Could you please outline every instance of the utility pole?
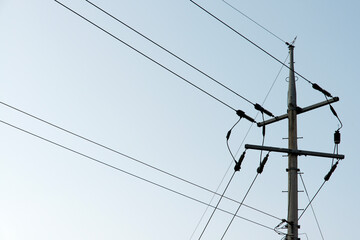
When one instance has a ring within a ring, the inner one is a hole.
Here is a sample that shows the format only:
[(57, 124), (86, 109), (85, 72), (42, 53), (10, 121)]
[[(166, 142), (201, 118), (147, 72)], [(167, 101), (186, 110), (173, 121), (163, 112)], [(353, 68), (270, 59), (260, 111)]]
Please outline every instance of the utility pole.
[(317, 108), (331, 104), (331, 103), (339, 101), (339, 97), (334, 97), (325, 101), (303, 108), (297, 107), (296, 94), (296, 89), (294, 65), (294, 46), (289, 43), (290, 65), (288, 93), (288, 102), (287, 114), (285, 114), (257, 124), (260, 127), (288, 118), (288, 149), (280, 148), (246, 144), (244, 148), (273, 152), (288, 153), (288, 167), (286, 170), (288, 173), (288, 205), (287, 228), (286, 240), (298, 240), (298, 234), (300, 226), (298, 222), (298, 175), (300, 170), (298, 168), (298, 156), (302, 155), (339, 159), (344, 159), (345, 155), (318, 152), (303, 150), (298, 150), (297, 141), (297, 115), (313, 110)]
[[(287, 219), (288, 223), (288, 231), (287, 240), (298, 240), (298, 170), (298, 156), (294, 153), (289, 153), (288, 156), (288, 170), (287, 168), (288, 176), (288, 215)], [(294, 69), (294, 58), (293, 54), (294, 46), (289, 44), (290, 58), (290, 67), (289, 78), (288, 99), (288, 147), (290, 150), (297, 151), (297, 114), (296, 91), (296, 87)]]

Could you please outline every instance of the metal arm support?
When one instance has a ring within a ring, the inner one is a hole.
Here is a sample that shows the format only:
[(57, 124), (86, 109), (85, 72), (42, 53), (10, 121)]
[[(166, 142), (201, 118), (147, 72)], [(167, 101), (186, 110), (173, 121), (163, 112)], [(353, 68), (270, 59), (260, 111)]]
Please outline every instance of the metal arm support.
[[(334, 98), (315, 104), (312, 105), (304, 108), (298, 108), (297, 113), (298, 114), (304, 113), (329, 104), (339, 101), (339, 99), (338, 97), (334, 97)], [(284, 119), (288, 118), (288, 114), (284, 114), (268, 120), (266, 121), (257, 123), (258, 128), (259, 127), (273, 123)]]
[(318, 152), (301, 150), (295, 150), (284, 148), (280, 148), (265, 146), (254, 145), (246, 144), (245, 149), (263, 150), (266, 151), (275, 152), (279, 152), (283, 153), (300, 155), (309, 156), (323, 157), (327, 158), (344, 159), (345, 157), (344, 155), (338, 154), (334, 154)]

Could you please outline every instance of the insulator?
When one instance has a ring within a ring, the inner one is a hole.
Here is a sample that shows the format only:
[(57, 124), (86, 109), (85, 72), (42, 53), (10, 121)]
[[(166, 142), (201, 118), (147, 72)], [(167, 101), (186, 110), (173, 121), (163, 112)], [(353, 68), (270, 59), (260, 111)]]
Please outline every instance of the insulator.
[(275, 117), (271, 112), (263, 108), (260, 104), (256, 103), (255, 105), (254, 103), (254, 108), (259, 111), (266, 114), (271, 117)]
[(226, 136), (226, 138), (228, 141), (231, 134), (231, 130), (229, 130)]
[(239, 163), (240, 162), (236, 162), (234, 169), (235, 171), (239, 171), (241, 168), (241, 167)]
[(332, 174), (335, 170), (338, 164), (338, 162), (335, 163), (337, 164), (334, 164), (328, 173), (328, 174), (325, 175), (324, 180), (327, 181), (329, 180)]
[(236, 113), (239, 117), (242, 117), (250, 121), (251, 122), (256, 123), (256, 121), (252, 118), (246, 115), (245, 112), (241, 111), (242, 110), (237, 110)]
[(334, 108), (330, 105), (329, 105), (332, 112), (337, 118), (338, 116)]
[(265, 134), (266, 132), (265, 129), (266, 131), (265, 126), (264, 124), (262, 130), (262, 134), (265, 138)]
[(315, 83), (313, 83), (312, 86), (313, 88), (321, 92), (325, 95), (329, 97), (332, 97), (332, 95), (328, 92)]
[(246, 152), (245, 150), (242, 155), (240, 157), (238, 161), (240, 164), (241, 166), (241, 164), (244, 159)]
[(246, 151), (244, 151), (242, 155), (241, 155), (239, 159), (236, 163), (234, 169), (235, 171), (239, 171), (241, 168), (242, 161), (244, 160), (245, 155)]
[(269, 156), (269, 152), (264, 158), (262, 162), (261, 162), (259, 167), (257, 169), (257, 173), (261, 174), (263, 171), (265, 165), (268, 159)]
[(338, 129), (336, 132), (335, 130), (334, 137), (334, 143), (336, 144), (340, 144), (341, 139), (341, 135)]

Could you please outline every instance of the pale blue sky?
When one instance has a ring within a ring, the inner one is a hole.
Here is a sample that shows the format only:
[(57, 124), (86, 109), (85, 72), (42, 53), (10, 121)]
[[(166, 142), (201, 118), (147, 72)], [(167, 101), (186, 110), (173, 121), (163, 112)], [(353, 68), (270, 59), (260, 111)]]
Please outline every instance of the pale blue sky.
[[(234, 112), (94, 27), (53, 1), (45, 0), (0, 0), (0, 101), (25, 111), (147, 163), (210, 189), (216, 189), (232, 161), (225, 142), (226, 133), (238, 119)], [(87, 239), (126, 239), (179, 240), (190, 239), (207, 206), (201, 204), (94, 162), (0, 123), (0, 239), (8, 240)], [(360, 166), (356, 152), (359, 132), (357, 98), (359, 86), (357, 73), (360, 49), (357, 43), (360, 5), (357, 1), (243, 1), (228, 0), (236, 7), (286, 41), (291, 41), (297, 36), (295, 47), (295, 70), (341, 99), (333, 105), (344, 124), (339, 152), (347, 155), (313, 203), (324, 236), (326, 240), (352, 239), (359, 212), (358, 170)], [(281, 65), (202, 11), (188, 0), (122, 1), (98, 1), (94, 2), (139, 31), (217, 79), (253, 102), (262, 103), (279, 70)], [(42, 123), (0, 104), (0, 119), (117, 167), (205, 202), (210, 201), (212, 195), (198, 188), (191, 186)], [(227, 91), (99, 11), (83, 0), (62, 2), (95, 22), (115, 35), (233, 107), (255, 117), (257, 113), (249, 103)], [(272, 152), (263, 174), (259, 176), (245, 203), (281, 218), (286, 218), (287, 204), (287, 175), (285, 171), (287, 158)], [(299, 148), (314, 151), (333, 152), (333, 134), (339, 125), (327, 106), (298, 117)], [(285, 60), (289, 50), (283, 43), (232, 9), (221, 0), (211, 1), (198, 0), (197, 2), (281, 60)], [(226, 195), (240, 201), (254, 178), (259, 162), (259, 152), (248, 151), (240, 172), (235, 175)], [(316, 192), (330, 168), (331, 159), (299, 157), (299, 165), (311, 197)], [(276, 232), (236, 218), (224, 239), (282, 239)], [(276, 115), (284, 114), (286, 110), (288, 70), (283, 69), (264, 106)], [(287, 120), (267, 127), (265, 145), (287, 147)], [(300, 78), (297, 82), (298, 106), (303, 107), (325, 100), (323, 96)], [(232, 216), (217, 211), (202, 239), (220, 239)], [(300, 232), (307, 234), (308, 239), (321, 239), (312, 212), (308, 210), (300, 222)], [(230, 139), (230, 146), (234, 152), (238, 150), (250, 126), (249, 122), (242, 120), (234, 130)], [(279, 221), (242, 207), (238, 214), (273, 229)], [(244, 143), (261, 144), (261, 129), (253, 126)], [(207, 211), (192, 239), (197, 239), (211, 212)], [(233, 213), (238, 205), (225, 200), (219, 206)], [(299, 193), (299, 207), (304, 208), (308, 202), (305, 193)], [(228, 172), (224, 180), (229, 181), (232, 172)]]

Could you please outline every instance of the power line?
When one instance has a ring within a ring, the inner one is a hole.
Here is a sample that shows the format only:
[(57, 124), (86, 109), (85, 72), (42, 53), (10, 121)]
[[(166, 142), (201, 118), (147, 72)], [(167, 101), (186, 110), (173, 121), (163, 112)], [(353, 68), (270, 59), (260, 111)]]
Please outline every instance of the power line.
[[(52, 123), (18, 108), (15, 107), (0, 100), (0, 104), (23, 114), (46, 124), (64, 132), (83, 140), (112, 152), (119, 155), (129, 159), (145, 166), (162, 173), (176, 179), (206, 191), (212, 194), (220, 196), (220, 194), (207, 188), (178, 176), (161, 169), (138, 159), (130, 156), (112, 148), (100, 143), (80, 135), (74, 132)], [(273, 215), (260, 210), (245, 204), (243, 205), (248, 208), (278, 220), (281, 219)], [(237, 203), (241, 203), (237, 201), (224, 195), (223, 199), (224, 198), (231, 201)]]
[[(267, 99), (275, 84), (278, 79), (283, 68), (290, 54), (288, 52), (288, 54), (285, 60), (283, 65), (280, 68), (280, 69), (277, 74), (272, 84), (263, 101), (262, 105), (264, 105), (267, 100)], [(247, 132), (238, 149), (235, 155), (238, 155), (238, 153), (249, 133), (253, 126), (253, 124), (252, 122)], [(255, 120), (258, 117), (259, 113), (258, 111), (254, 118)], [(230, 166), (229, 167), (230, 169)]]
[(231, 92), (249, 103), (253, 105), (255, 105), (255, 104), (243, 96), (233, 90), (217, 80), (198, 68), (169, 50), (164, 47), (153, 40), (132, 27), (116, 17), (97, 5), (92, 2), (88, 0), (84, 0), (99, 10), (115, 20), (128, 28), (142, 37), (171, 55), (187, 65), (203, 75), (210, 79), (214, 82)]
[(312, 199), (311, 199), (306, 207), (298, 218), (299, 221), (300, 219), (306, 211), (310, 205), (311, 205), (313, 201), (320, 191), (326, 182), (327, 181), (324, 181), (315, 194)]
[(213, 211), (206, 224), (201, 234), (198, 239), (199, 240), (201, 239), (208, 226), (208, 225), (210, 222), (216, 210), (217, 210), (220, 203), (223, 197), (231, 182), (236, 172), (235, 170), (231, 177), (223, 192), (223, 193), (219, 199), (214, 209), (213, 210)]
[(241, 204), (240, 204), (232, 218), (227, 227), (221, 238), (221, 240), (224, 238), (233, 221), (235, 218), (235, 217), (238, 213), (238, 212), (240, 209), (242, 205), (250, 191), (257, 178), (259, 174), (258, 172), (255, 177), (247, 191), (244, 197), (241, 202)]
[[(281, 65), (281, 67), (274, 80), (272, 84), (263, 101), (262, 105), (264, 105), (277, 80), (284, 66), (284, 65)], [(231, 162), (227, 169), (218, 186), (216, 190), (215, 191), (216, 194), (214, 194), (209, 202), (209, 204), (212, 202), (215, 196), (216, 195), (217, 195), (218, 190), (222, 184), (232, 165), (232, 162)], [(240, 150), (240, 149), (245, 141), (251, 129), (252, 129), (253, 124), (252, 122), (242, 141), (235, 155), (236, 156)], [(198, 228), (208, 209), (209, 208), (206, 208), (192, 234), (190, 238), (191, 240), (193, 236)], [(227, 146), (232, 156), (233, 160), (235, 160), (235, 158), (232, 152), (231, 152), (227, 141)], [(288, 52), (288, 54), (284, 62), (284, 64), (287, 60), (290, 54)], [(256, 119), (259, 113), (258, 111), (254, 119)], [(231, 129), (235, 127), (234, 126), (238, 123), (237, 121)], [(283, 220), (281, 219), (276, 217), (278, 221), (279, 220)], [(246, 206), (245, 204), (242, 205)]]
[[(263, 105), (264, 105), (267, 99), (275, 84), (278, 79), (280, 74), (282, 70), (285, 65), (286, 61), (287, 61), (289, 56), (290, 56), (290, 54), (289, 52), (285, 60), (281, 66), (281, 67), (274, 80), (269, 90), (266, 95), (262, 104)], [(255, 118), (256, 120), (256, 117)]]
[[(290, 67), (281, 62), (280, 60), (260, 46), (232, 27), (228, 24), (223, 21), (210, 12), (200, 5), (192, 0), (189, 1), (191, 2), (209, 15), (218, 21), (237, 34), (256, 47), (279, 63), (283, 65), (291, 71)], [(319, 86), (315, 83), (312, 82), (308, 79), (294, 70), (291, 70), (295, 73), (303, 79), (309, 83), (312, 84), (313, 88), (324, 93), (323, 91), (325, 91), (327, 93), (324, 89), (318, 88)], [(331, 93), (330, 96), (331, 98)]]
[(288, 43), (282, 39), (272, 32), (254, 20), (241, 11), (237, 8), (232, 5), (226, 1), (224, 0), (222, 0), (223, 2), (239, 13), (260, 27), (264, 30), (272, 35), (279, 40), (286, 44)]
[(298, 220), (300, 220), (300, 219), (306, 211), (318, 194), (325, 184), (330, 178), (334, 172), (337, 167), (338, 164), (340, 160), (339, 158), (336, 163), (332, 165), (331, 169), (329, 171), (325, 176), (324, 179), (324, 181), (317, 191), (313, 197), (309, 202), (308, 204), (299, 217)]
[(154, 59), (137, 49), (124, 41), (117, 37), (113, 34), (96, 24), (88, 19), (69, 7), (60, 2), (56, 0), (53, 0), (57, 3), (73, 13), (89, 23), (102, 31), (115, 39), (123, 44), (141, 55), (156, 64), (174, 75), (187, 83), (192, 86), (214, 99), (225, 106), (235, 111), (237, 110), (218, 98), (201, 88), (188, 80), (180, 75)]
[[(312, 205), (313, 204), (310, 204), (315, 220), (319, 231), (322, 238), (324, 240), (324, 238), (319, 222), (315, 213), (315, 211)], [(303, 179), (302, 174), (299, 174), (300, 176), (301, 181), (303, 185), (305, 192), (310, 203), (310, 198), (309, 194), (305, 185), (305, 183)]]
[[(112, 165), (100, 160), (80, 152), (72, 149), (61, 144), (60, 144), (31, 132), (16, 126), (2, 120), (0, 120), (0, 123), (2, 123), (15, 129), (32, 136), (54, 145), (61, 148), (76, 154), (95, 162), (123, 173), (125, 174), (146, 182), (166, 190), (194, 201), (195, 201), (204, 205), (208, 205), (208, 204), (200, 200), (170, 188), (142, 177), (124, 170), (118, 167)], [(249, 219), (237, 215), (236, 217), (268, 229), (273, 230), (272, 228), (265, 225)], [(232, 213), (223, 209), (219, 208), (217, 209), (225, 213), (233, 215), (232, 214)], [(210, 207), (214, 208), (215, 207), (210, 205)]]

